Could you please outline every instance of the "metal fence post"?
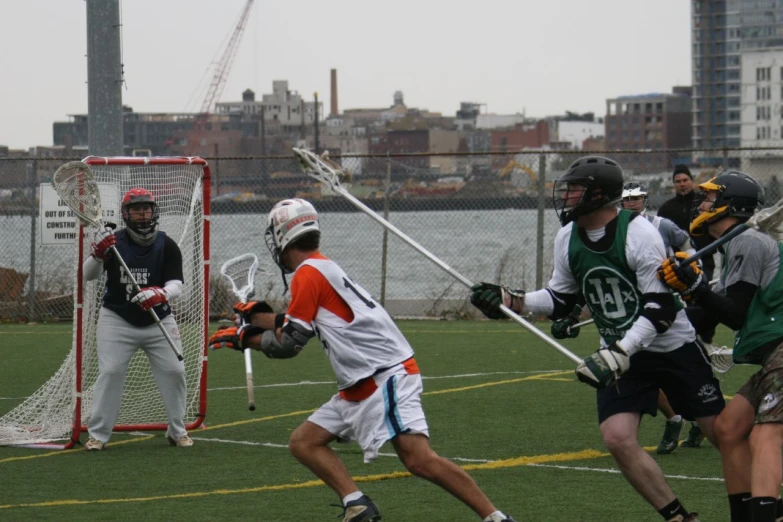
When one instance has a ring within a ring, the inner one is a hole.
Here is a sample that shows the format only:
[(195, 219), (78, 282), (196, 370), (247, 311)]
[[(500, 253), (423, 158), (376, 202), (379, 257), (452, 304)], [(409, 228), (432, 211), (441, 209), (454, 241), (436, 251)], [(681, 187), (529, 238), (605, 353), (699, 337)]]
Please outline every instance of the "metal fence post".
[(35, 315), (35, 290), (36, 268), (36, 241), (37, 207), (36, 202), (37, 168), (37, 161), (33, 160), (29, 169), (30, 179), (30, 224), (30, 268), (28, 292), (28, 322), (34, 322), (36, 318)]
[(535, 288), (540, 290), (543, 286), (544, 233), (545, 205), (546, 164), (546, 156), (542, 153), (539, 157), (539, 163), (537, 183), (538, 195), (536, 245), (536, 275)]
[[(388, 245), (388, 229), (383, 226), (382, 245), (381, 276), (381, 282), (380, 297), (381, 305), (385, 307), (387, 271)], [(391, 168), (391, 162), (389, 154), (387, 152), (387, 167), (384, 191), (384, 212), (383, 216), (388, 222), (389, 212), (389, 198), (390, 190)]]

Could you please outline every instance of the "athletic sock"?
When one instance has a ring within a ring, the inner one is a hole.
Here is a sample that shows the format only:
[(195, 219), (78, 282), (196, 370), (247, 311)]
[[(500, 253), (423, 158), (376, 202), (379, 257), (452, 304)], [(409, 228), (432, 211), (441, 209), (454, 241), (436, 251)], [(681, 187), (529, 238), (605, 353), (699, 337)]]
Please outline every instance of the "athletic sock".
[(674, 498), (676, 499), (658, 511), (661, 516), (667, 521), (673, 518), (678, 515), (682, 515), (683, 519), (688, 517), (689, 513), (683, 506), (678, 499)]
[(753, 522), (775, 522), (776, 516), (777, 499), (774, 497), (753, 497), (750, 501), (752, 518)]
[(776, 510), (776, 522), (783, 522), (783, 499), (779, 498), (777, 499)]
[(347, 505), (347, 503), (352, 501), (357, 500), (363, 496), (363, 494), (360, 490), (355, 492), (351, 493), (346, 496), (342, 499), (343, 505), (343, 506)]
[(498, 510), (497, 510), (492, 513), (486, 517), (484, 518), (482, 522), (492, 522), (505, 520), (507, 518), (505, 514), (502, 512)]
[(751, 520), (751, 502), (750, 504), (751, 494), (749, 491), (740, 493), (728, 495), (730, 511), (730, 518), (731, 522), (745, 522)]
[(672, 423), (678, 423), (682, 421), (682, 419), (681, 415), (678, 414), (669, 419), (667, 419), (667, 422)]

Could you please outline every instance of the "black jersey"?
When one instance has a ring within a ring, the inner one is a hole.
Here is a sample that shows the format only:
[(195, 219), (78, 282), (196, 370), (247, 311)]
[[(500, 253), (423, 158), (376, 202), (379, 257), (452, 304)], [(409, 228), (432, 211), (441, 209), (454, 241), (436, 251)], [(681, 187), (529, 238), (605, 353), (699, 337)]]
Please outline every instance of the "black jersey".
[[(116, 247), (141, 288), (156, 286), (162, 288), (167, 281), (176, 280), (183, 281), (182, 256), (178, 245), (163, 232), (159, 231), (152, 245), (142, 246), (135, 243), (125, 229), (115, 233), (117, 240)], [(137, 293), (118, 260), (113, 255), (104, 262), (104, 268), (107, 272), (107, 282), (103, 300), (103, 306), (113, 311), (134, 326), (148, 326), (155, 322), (150, 313), (130, 301)], [(153, 307), (160, 319), (171, 314), (171, 307), (167, 303)]]

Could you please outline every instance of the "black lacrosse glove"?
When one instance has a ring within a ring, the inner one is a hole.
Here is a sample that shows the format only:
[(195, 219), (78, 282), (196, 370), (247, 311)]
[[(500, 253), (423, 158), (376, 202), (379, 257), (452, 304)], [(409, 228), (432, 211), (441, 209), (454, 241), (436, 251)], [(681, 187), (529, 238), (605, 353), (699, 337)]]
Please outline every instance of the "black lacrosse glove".
[(248, 348), (245, 343), (251, 337), (263, 333), (264, 329), (254, 326), (247, 325), (238, 327), (221, 326), (209, 339), (207, 344), (211, 350), (220, 349), (225, 347), (240, 351)]
[(556, 339), (576, 338), (580, 332), (580, 327), (572, 328), (573, 325), (578, 323), (581, 315), (582, 309), (581, 305), (576, 305), (572, 311), (567, 317), (559, 319), (553, 322), (551, 326), (551, 330), (552, 336)]
[(270, 305), (264, 301), (249, 301), (246, 303), (238, 302), (233, 305), (233, 310), (234, 312), (233, 321), (236, 326), (240, 326), (251, 323), (252, 314), (261, 313), (274, 313), (274, 311)]
[(705, 290), (708, 290), (708, 284), (704, 277), (704, 273), (695, 261), (687, 265), (681, 262), (688, 257), (686, 253), (682, 252), (678, 252), (673, 256), (668, 257), (662, 264), (658, 271), (658, 278), (670, 288), (682, 295), (684, 299), (688, 300), (697, 296)]
[(511, 290), (506, 287), (490, 283), (482, 282), (471, 287), (471, 303), (475, 306), (487, 317), (491, 319), (503, 319), (507, 317), (500, 309), (501, 304), (511, 309), (514, 298), (520, 300), (524, 298), (524, 290)]

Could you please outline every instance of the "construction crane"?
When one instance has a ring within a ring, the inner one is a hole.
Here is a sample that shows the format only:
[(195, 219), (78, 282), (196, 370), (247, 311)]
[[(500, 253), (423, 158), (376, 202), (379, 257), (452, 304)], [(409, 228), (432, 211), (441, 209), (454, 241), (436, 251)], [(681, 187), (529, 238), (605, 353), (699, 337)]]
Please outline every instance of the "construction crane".
[(242, 12), (231, 36), (219, 60), (216, 64), (211, 82), (205, 98), (187, 139), (186, 149), (186, 155), (193, 156), (200, 154), (202, 136), (207, 125), (212, 107), (219, 100), (228, 78), (237, 51), (253, 5), (255, 0), (248, 0)]

